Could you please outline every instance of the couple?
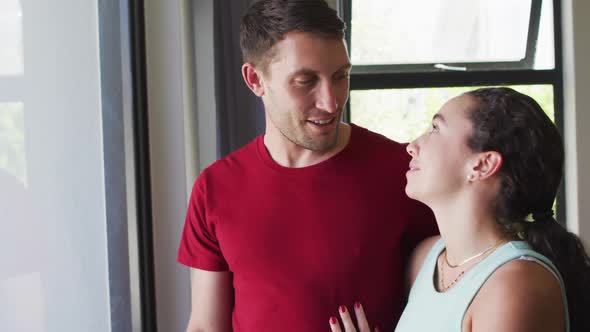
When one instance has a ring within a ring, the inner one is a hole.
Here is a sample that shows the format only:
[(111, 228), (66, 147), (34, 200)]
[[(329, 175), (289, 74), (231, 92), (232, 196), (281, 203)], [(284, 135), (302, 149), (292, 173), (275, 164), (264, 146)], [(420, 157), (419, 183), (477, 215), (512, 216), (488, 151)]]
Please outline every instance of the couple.
[[(323, 0), (260, 0), (252, 5), (242, 20), (241, 44), (244, 61), (242, 73), (247, 86), (264, 102), (266, 121), (265, 133), (238, 151), (216, 162), (201, 174), (193, 187), (177, 260), (191, 268), (192, 309), (187, 331), (326, 331), (328, 321), (332, 330), (365, 331), (377, 325), (383, 330), (417, 331), (438, 330), (550, 331), (583, 330), (589, 325), (583, 311), (588, 301), (588, 258), (579, 241), (555, 222), (550, 211), (561, 177), (563, 147), (556, 129), (532, 99), (508, 89), (483, 89), (451, 99), (438, 113), (429, 132), (406, 147), (355, 125), (339, 122), (348, 97), (350, 64), (344, 40), (344, 24)], [(340, 319), (333, 317), (335, 309), (340, 311)]]

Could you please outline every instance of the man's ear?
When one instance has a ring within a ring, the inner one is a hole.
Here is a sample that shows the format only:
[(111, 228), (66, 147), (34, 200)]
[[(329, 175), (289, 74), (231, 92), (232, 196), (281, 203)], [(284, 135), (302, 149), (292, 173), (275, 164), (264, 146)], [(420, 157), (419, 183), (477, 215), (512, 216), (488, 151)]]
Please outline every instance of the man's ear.
[(249, 88), (256, 96), (261, 97), (264, 95), (264, 87), (262, 81), (261, 73), (257, 71), (257, 70), (252, 63), (247, 62), (242, 65), (242, 75), (246, 84)]
[(495, 151), (486, 151), (488, 152), (483, 152), (477, 155), (472, 168), (471, 172), (473, 176), (473, 180), (477, 179), (481, 180), (489, 178), (498, 173), (502, 167), (503, 161), (501, 154)]

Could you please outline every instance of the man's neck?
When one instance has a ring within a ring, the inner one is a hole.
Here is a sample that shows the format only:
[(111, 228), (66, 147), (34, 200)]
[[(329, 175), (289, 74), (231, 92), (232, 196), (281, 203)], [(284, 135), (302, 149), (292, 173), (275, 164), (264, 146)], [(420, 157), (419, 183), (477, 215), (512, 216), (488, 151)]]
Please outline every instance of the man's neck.
[(350, 139), (351, 127), (347, 124), (341, 122), (336, 144), (331, 149), (324, 151), (314, 151), (300, 146), (290, 141), (277, 131), (271, 131), (267, 130), (264, 137), (264, 144), (272, 159), (278, 164), (285, 167), (294, 168), (299, 168), (311, 166), (322, 162), (329, 159), (344, 149), (347, 145)]

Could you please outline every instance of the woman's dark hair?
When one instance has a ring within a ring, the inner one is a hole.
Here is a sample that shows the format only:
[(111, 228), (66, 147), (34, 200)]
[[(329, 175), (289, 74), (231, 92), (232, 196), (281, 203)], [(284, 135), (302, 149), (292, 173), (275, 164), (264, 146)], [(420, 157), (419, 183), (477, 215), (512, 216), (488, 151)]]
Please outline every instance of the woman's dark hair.
[(260, 0), (251, 5), (242, 19), (240, 34), (240, 44), (244, 61), (264, 68), (272, 55), (270, 51), (277, 42), (283, 39), (285, 34), (292, 31), (307, 32), (330, 38), (343, 38), (346, 26), (344, 22), (340, 19), (336, 11), (329, 6), (324, 0)]
[[(569, 308), (569, 317), (572, 331), (590, 331), (590, 316), (587, 311), (590, 306), (590, 259), (580, 239), (574, 234), (569, 232), (553, 218), (552, 207), (563, 175), (564, 149), (562, 139), (557, 128), (534, 99), (509, 88), (483, 88), (465, 93), (477, 100), (477, 106), (471, 110), (469, 116), (473, 124), (473, 132), (467, 143), (473, 151), (496, 151), (503, 156), (503, 164), (499, 172), (502, 180), (499, 193), (494, 203), (497, 222), (509, 233), (521, 236), (538, 252), (549, 258), (559, 270), (564, 280)], [(533, 214), (533, 221), (526, 220), (529, 214)]]

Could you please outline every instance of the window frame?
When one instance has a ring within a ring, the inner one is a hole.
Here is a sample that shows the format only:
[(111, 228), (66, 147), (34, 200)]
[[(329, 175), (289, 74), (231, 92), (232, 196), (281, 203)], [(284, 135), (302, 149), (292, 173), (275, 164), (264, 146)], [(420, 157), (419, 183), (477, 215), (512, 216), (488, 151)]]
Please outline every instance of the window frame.
[[(451, 63), (444, 64), (455, 67), (467, 67), (466, 71), (449, 70), (443, 69), (433, 70), (435, 64), (399, 65), (353, 65), (350, 77), (350, 92), (357, 90), (399, 89), (420, 88), (455, 87), (469, 87), (500, 85), (549, 85), (553, 86), (555, 124), (564, 138), (564, 103), (563, 84), (561, 22), (561, 10), (560, 1), (553, 0), (554, 69), (534, 70), (533, 66), (540, 25), (540, 17), (543, 0), (532, 0), (526, 55), (523, 60), (517, 62)], [(354, 45), (351, 45), (352, 17), (352, 0), (338, 0), (339, 12), (346, 24), (348, 30), (345, 36), (349, 52)], [(565, 181), (562, 181), (557, 197), (557, 207), (556, 216), (558, 221), (565, 226), (566, 208)], [(344, 122), (350, 122), (351, 117), (350, 102), (346, 106), (344, 117)]]
[[(435, 72), (458, 71), (487, 71), (492, 70), (496, 71), (503, 70), (532, 70), (534, 63), (539, 33), (542, 5), (542, 0), (531, 0), (531, 7), (525, 57), (519, 61), (509, 61), (495, 62), (491, 61), (483, 62), (456, 62), (413, 64), (391, 64), (369, 65), (355, 65), (353, 71), (359, 74), (384, 73), (400, 73)], [(351, 28), (352, 12), (352, 0), (345, 0), (341, 6), (342, 10), (342, 15), (346, 20), (347, 27)], [(351, 44), (351, 32), (347, 36), (347, 44), (350, 50)], [(437, 68), (436, 65), (445, 65), (456, 70), (450, 69)]]
[(137, 238), (139, 286), (139, 328), (145, 332), (156, 332), (158, 327), (157, 318), (155, 269), (154, 238), (153, 226), (154, 222), (152, 201), (151, 164), (149, 130), (147, 71), (145, 0), (124, 0), (124, 10), (122, 14), (127, 37), (125, 46), (129, 53), (128, 73), (131, 87), (132, 113), (132, 124), (134, 148), (133, 163), (137, 166), (135, 170), (136, 220), (137, 229), (135, 234)]

